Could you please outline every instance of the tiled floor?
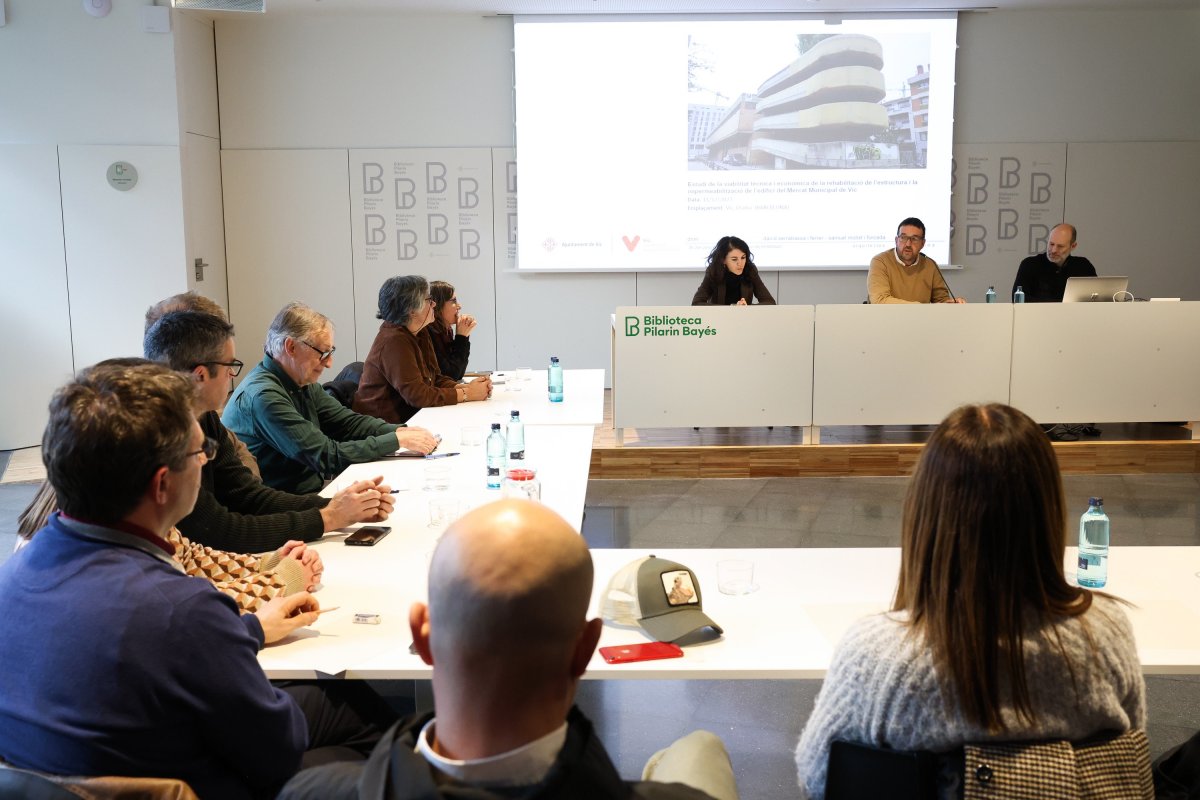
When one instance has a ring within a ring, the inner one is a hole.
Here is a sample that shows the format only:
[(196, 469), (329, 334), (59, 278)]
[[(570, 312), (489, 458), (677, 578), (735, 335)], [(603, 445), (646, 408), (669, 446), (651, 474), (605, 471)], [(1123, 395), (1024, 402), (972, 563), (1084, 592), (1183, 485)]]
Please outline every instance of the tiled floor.
[[(591, 547), (642, 550), (664, 547), (780, 547), (897, 546), (901, 502), (906, 478), (781, 478), (689, 481), (592, 481), (589, 485), (584, 533)], [(775, 800), (797, 796), (792, 750), (819, 688), (819, 681), (583, 681), (578, 702), (595, 723), (623, 775), (634, 778), (649, 755), (677, 737), (701, 726), (722, 735), (732, 755), (743, 799)], [(1200, 475), (1140, 475), (1136, 476), (1068, 476), (1065, 481), (1069, 507), (1081, 513), (1089, 495), (1100, 494), (1113, 521), (1114, 542), (1124, 545), (1200, 545)], [(1147, 679), (1151, 750), (1156, 755), (1187, 738), (1200, 727), (1200, 679), (1188, 676), (1155, 676)], [(35, 483), (0, 484), (0, 562), (11, 552), (16, 517), (35, 491)], [(6, 454), (0, 454), (0, 470), (5, 466)]]

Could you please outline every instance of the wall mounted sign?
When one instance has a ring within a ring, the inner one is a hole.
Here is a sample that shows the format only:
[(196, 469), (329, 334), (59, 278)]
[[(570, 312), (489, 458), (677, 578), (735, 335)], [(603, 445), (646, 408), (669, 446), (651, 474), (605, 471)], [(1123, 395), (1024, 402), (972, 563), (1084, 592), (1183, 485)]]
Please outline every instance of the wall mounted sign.
[(137, 169), (129, 162), (119, 161), (113, 163), (108, 167), (106, 175), (109, 185), (120, 192), (128, 191), (136, 186), (138, 179)]

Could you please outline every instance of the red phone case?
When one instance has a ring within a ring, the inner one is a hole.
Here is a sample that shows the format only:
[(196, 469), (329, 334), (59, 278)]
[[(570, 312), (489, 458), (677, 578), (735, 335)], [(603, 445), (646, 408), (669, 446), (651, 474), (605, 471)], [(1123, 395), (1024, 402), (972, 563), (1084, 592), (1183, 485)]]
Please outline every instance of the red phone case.
[(683, 657), (683, 650), (675, 644), (662, 642), (651, 642), (636, 644), (611, 646), (598, 648), (600, 653), (607, 663), (613, 664)]

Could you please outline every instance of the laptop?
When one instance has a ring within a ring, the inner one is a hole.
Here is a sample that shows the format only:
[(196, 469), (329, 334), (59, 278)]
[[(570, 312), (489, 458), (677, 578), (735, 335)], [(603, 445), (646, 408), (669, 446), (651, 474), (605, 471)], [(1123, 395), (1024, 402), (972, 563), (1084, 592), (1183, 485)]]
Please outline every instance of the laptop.
[(1134, 299), (1127, 293), (1128, 277), (1124, 276), (1106, 276), (1104, 277), (1071, 277), (1067, 279), (1062, 302), (1066, 303), (1087, 302), (1120, 302)]

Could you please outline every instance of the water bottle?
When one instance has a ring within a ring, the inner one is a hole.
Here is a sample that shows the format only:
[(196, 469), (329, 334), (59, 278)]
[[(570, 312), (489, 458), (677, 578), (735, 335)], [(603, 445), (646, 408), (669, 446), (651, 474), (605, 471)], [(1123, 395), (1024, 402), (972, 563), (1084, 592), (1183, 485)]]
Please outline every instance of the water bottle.
[(1091, 588), (1100, 588), (1105, 586), (1107, 579), (1107, 562), (1110, 540), (1110, 521), (1103, 508), (1101, 497), (1090, 497), (1088, 510), (1080, 517), (1078, 552), (1077, 583), (1081, 586)]
[(989, 286), (989, 287), (985, 294), (985, 303), (991, 304), (996, 302), (996, 293), (993, 286)]
[(1023, 304), (1025, 301), (1025, 294), (1021, 286), (1018, 285), (1013, 295), (1013, 303)]
[(487, 476), (487, 485), (489, 489), (499, 489), (501, 485), (506, 458), (506, 447), (505, 438), (501, 430), (500, 423), (491, 423), (491, 432), (486, 442)]
[(525, 459), (525, 450), (523, 426), (518, 410), (512, 410), (510, 420), (507, 426), (507, 445), (509, 464)]
[(552, 356), (550, 362), (548, 373), (548, 393), (550, 402), (563, 402), (563, 383), (562, 368), (557, 356)]

